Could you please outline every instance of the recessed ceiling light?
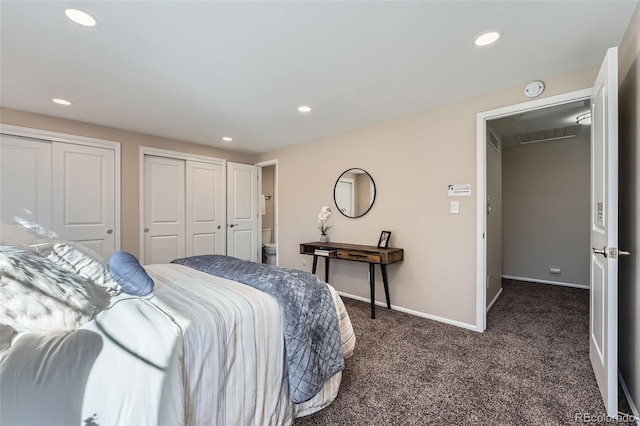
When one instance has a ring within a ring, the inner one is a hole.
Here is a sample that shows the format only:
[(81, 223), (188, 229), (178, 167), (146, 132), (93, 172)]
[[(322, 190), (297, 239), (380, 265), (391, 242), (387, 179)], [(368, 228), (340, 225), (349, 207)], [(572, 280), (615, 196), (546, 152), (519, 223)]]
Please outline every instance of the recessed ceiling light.
[(74, 9), (66, 9), (65, 12), (66, 16), (71, 20), (76, 23), (83, 26), (91, 27), (95, 26), (97, 22), (96, 19), (87, 13), (80, 10)]
[(307, 106), (299, 106), (298, 109), (299, 113), (300, 112), (306, 113), (311, 111), (311, 107)]
[(52, 101), (57, 104), (67, 106), (69, 106), (73, 104), (69, 101), (63, 99), (57, 98), (53, 98)]
[(222, 140), (226, 142), (231, 142), (233, 139), (230, 137), (222, 137)]
[(478, 36), (475, 40), (475, 45), (478, 46), (487, 46), (492, 44), (496, 42), (502, 35), (500, 32), (494, 31), (489, 31), (491, 32), (486, 32)]

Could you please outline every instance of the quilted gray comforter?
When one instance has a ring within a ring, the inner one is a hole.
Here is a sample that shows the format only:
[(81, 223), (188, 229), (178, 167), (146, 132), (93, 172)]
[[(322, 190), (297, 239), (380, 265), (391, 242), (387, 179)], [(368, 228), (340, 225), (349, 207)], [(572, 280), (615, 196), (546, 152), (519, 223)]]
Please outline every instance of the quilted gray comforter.
[(282, 316), (289, 384), (290, 398), (294, 403), (300, 403), (310, 400), (320, 391), (325, 381), (344, 368), (344, 360), (341, 349), (341, 339), (338, 319), (335, 306), (326, 284), (313, 274), (299, 270), (283, 268), (272, 265), (265, 265), (221, 255), (203, 255), (173, 260), (172, 263), (181, 264), (210, 274), (229, 279), (248, 285), (269, 294), (278, 302)]

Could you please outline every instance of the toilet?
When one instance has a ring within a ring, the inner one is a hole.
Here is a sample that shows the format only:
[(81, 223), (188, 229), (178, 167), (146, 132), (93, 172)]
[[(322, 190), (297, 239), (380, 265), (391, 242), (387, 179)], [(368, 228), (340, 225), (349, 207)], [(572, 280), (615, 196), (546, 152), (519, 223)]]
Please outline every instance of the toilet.
[(262, 260), (264, 264), (276, 265), (276, 245), (270, 241), (272, 241), (272, 228), (262, 228)]

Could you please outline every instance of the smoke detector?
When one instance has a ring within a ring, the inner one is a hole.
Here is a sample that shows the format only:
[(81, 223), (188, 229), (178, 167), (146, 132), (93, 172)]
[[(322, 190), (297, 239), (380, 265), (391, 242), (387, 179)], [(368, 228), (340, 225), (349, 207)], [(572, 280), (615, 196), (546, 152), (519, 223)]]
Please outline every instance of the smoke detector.
[(541, 81), (532, 81), (525, 86), (524, 92), (527, 97), (531, 97), (531, 98), (535, 97), (539, 95), (543, 92), (545, 87), (543, 82)]

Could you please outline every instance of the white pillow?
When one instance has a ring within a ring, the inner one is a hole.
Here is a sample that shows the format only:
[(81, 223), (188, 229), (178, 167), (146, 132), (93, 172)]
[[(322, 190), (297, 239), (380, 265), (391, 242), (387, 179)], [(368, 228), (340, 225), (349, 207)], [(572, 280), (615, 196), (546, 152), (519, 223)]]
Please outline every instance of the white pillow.
[(0, 354), (6, 350), (11, 346), (13, 340), (17, 333), (10, 327), (0, 324)]
[(54, 263), (64, 269), (75, 273), (82, 277), (89, 279), (94, 283), (102, 287), (112, 296), (118, 295), (121, 291), (121, 287), (115, 280), (109, 270), (103, 262), (99, 260), (99, 256), (83, 246), (79, 247), (66, 242), (59, 242), (53, 245), (52, 249), (47, 258)]
[(0, 323), (11, 327), (17, 331), (56, 332), (72, 330), (76, 329), (91, 319), (108, 305), (110, 299), (106, 291), (95, 285), (89, 280), (66, 270), (41, 257), (29, 254), (25, 251), (11, 246), (0, 246)]

